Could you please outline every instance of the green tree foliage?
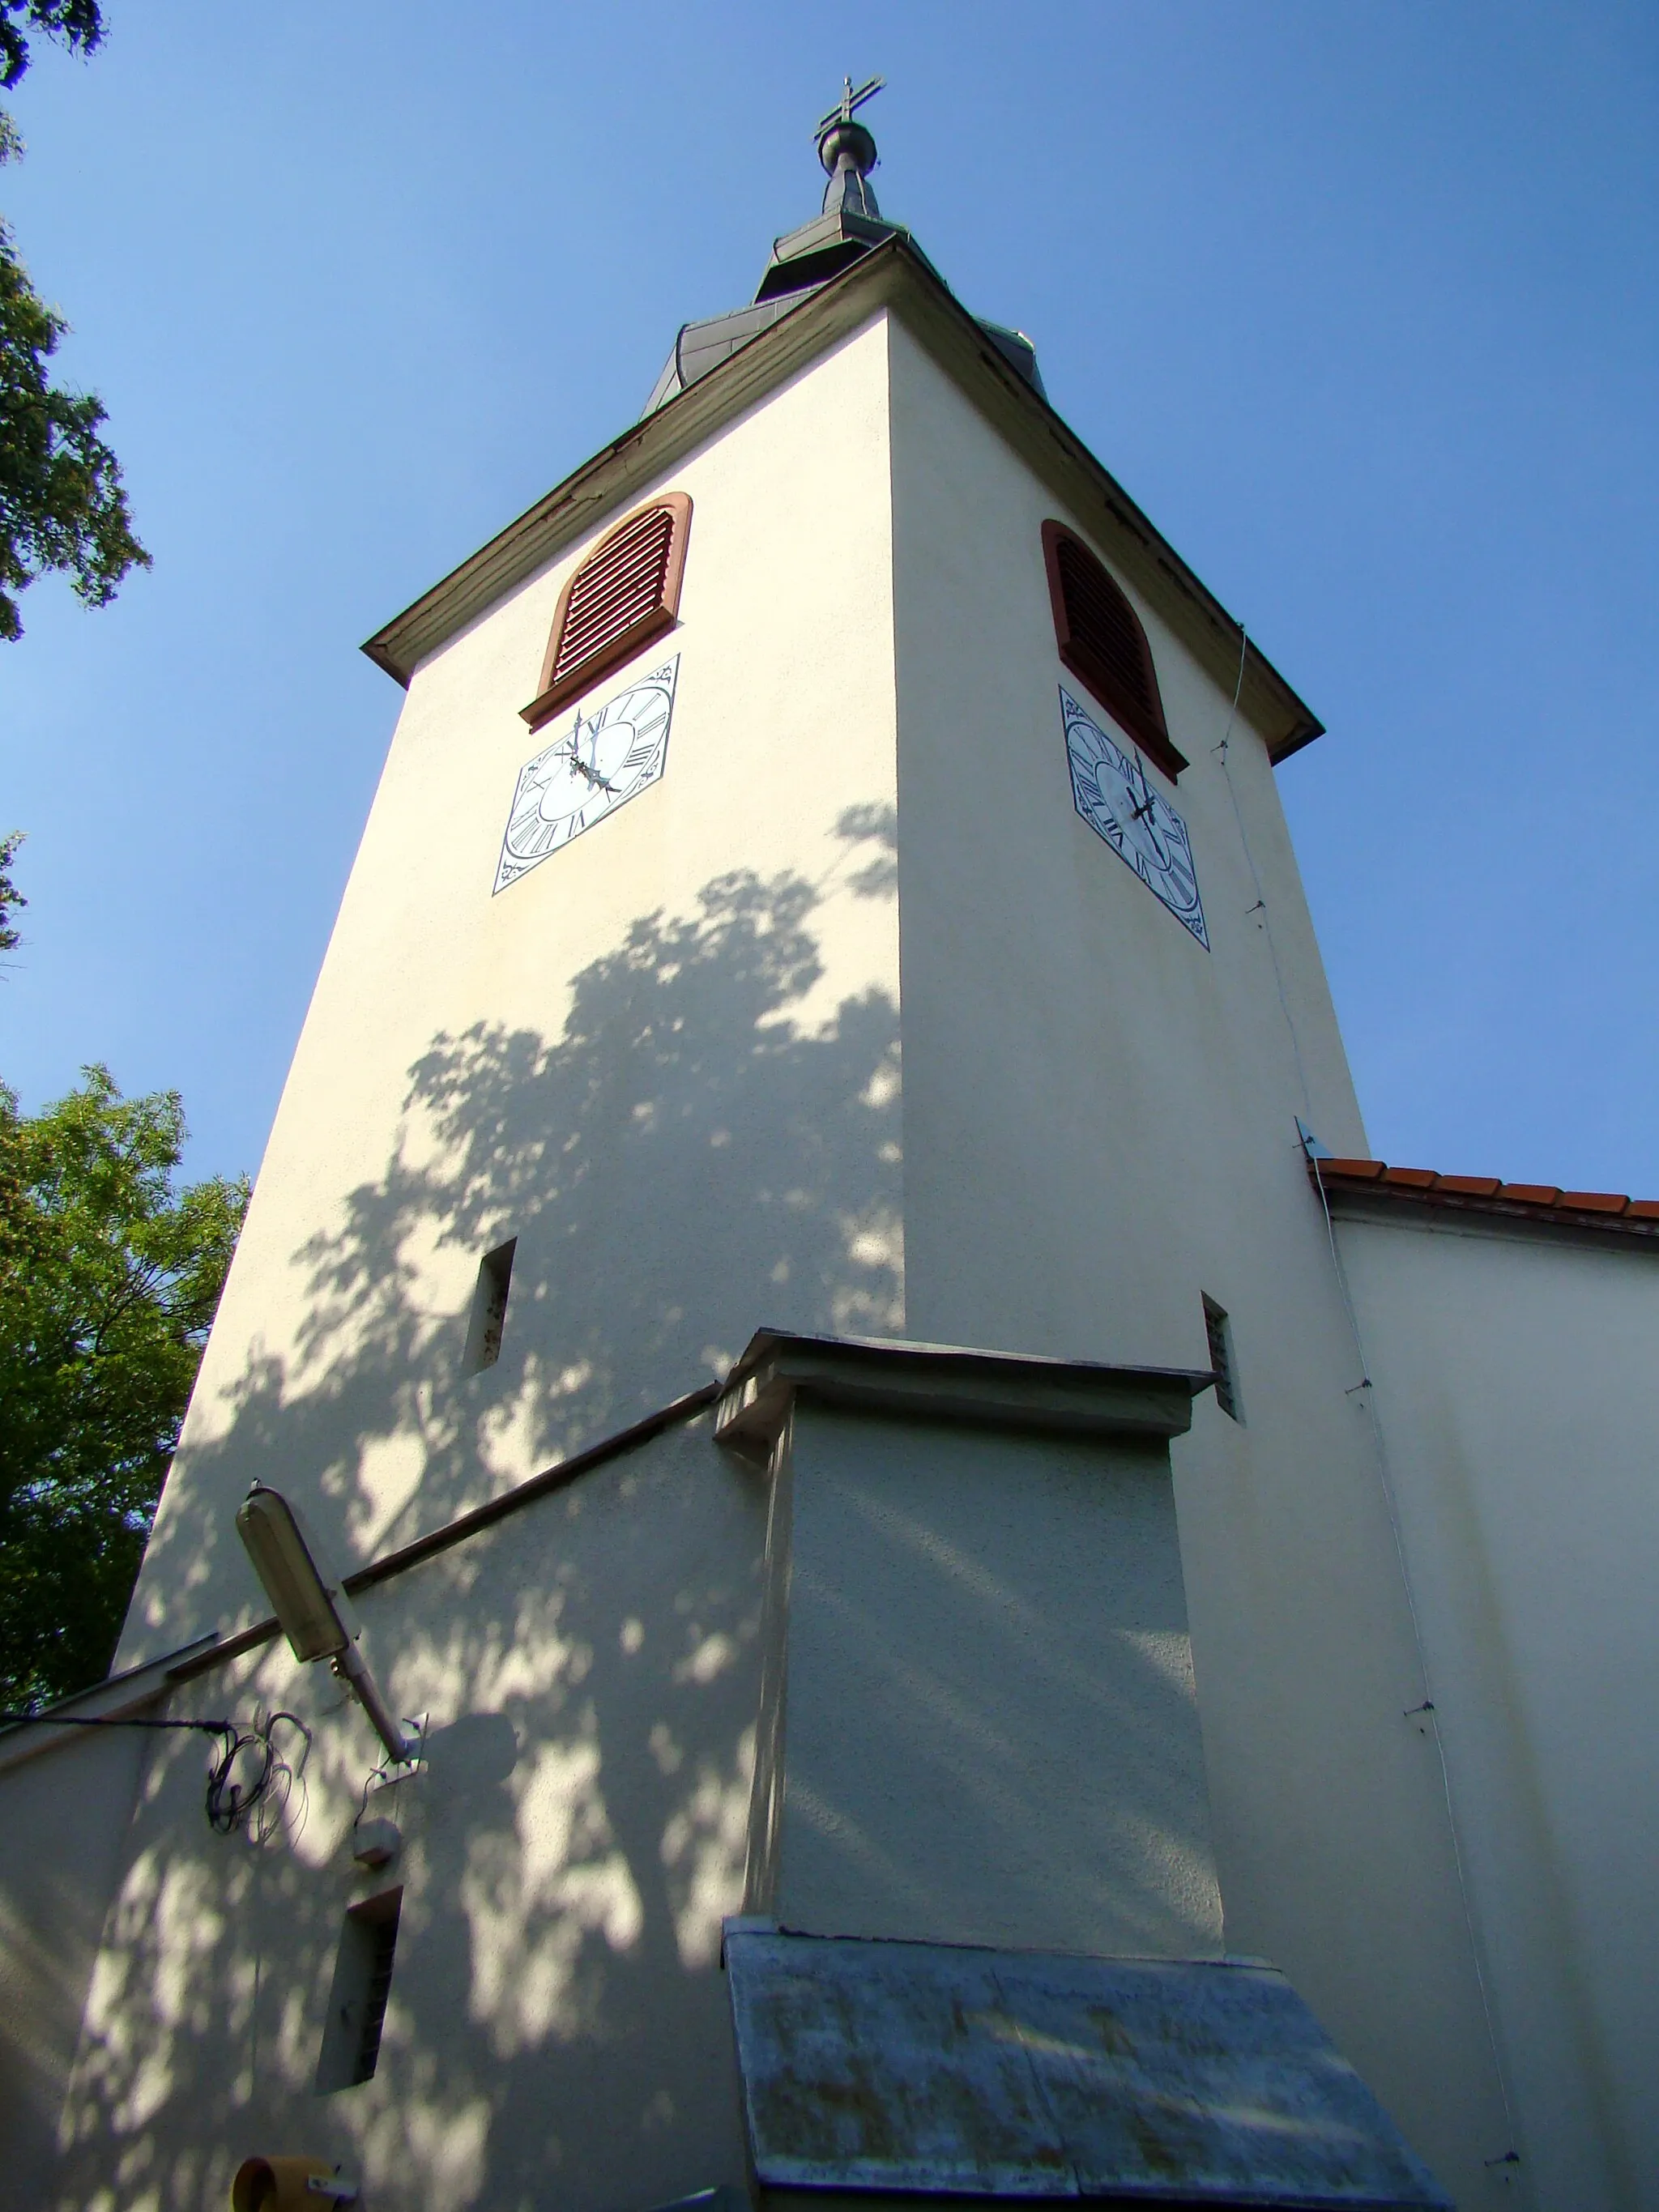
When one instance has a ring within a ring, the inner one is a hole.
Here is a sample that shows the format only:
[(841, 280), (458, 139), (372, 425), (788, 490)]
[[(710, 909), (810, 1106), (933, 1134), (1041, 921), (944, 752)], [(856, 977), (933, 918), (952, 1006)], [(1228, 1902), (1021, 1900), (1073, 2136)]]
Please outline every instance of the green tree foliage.
[(0, 0), (0, 88), (11, 89), (27, 72), (31, 57), (28, 32), (40, 32), (76, 52), (88, 56), (101, 44), (105, 30), (98, 0)]
[[(15, 594), (44, 573), (64, 572), (84, 605), (105, 606), (132, 568), (150, 566), (150, 557), (134, 533), (118, 459), (97, 433), (106, 415), (96, 395), (76, 393), (52, 384), (46, 366), (69, 325), (36, 293), (3, 222), (0, 220), (0, 639), (14, 640), (22, 634)], [(30, 64), (29, 30), (37, 31), (84, 55), (100, 44), (105, 29), (96, 0), (0, 0), (0, 89), (15, 86)], [(0, 111), (0, 165), (21, 151), (21, 143), (9, 118)]]
[(97, 433), (106, 412), (94, 394), (76, 394), (51, 382), (46, 365), (68, 325), (40, 299), (14, 250), (9, 228), (0, 221), (0, 639), (15, 640), (22, 634), (16, 593), (45, 572), (67, 573), (77, 597), (89, 608), (106, 605), (131, 568), (150, 566), (150, 556), (135, 535), (117, 457)]
[(125, 1100), (106, 1069), (91, 1066), (78, 1088), (35, 1116), (21, 1115), (15, 1095), (0, 1085), (0, 1707), (20, 1711), (100, 1680), (111, 1661), (152, 1516), (247, 1203), (246, 1179), (177, 1182), (185, 1125), (176, 1092)]
[(0, 837), (0, 952), (15, 950), (21, 940), (12, 918), (16, 910), (27, 905), (28, 901), (17, 889), (10, 872), (17, 850), (23, 840), (22, 832), (14, 832)]

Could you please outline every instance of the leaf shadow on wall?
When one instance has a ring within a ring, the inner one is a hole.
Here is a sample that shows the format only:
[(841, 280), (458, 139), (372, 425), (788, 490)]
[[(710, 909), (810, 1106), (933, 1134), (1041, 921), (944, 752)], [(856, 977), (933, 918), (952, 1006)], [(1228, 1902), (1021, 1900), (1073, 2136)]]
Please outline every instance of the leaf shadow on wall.
[[(876, 1334), (902, 1323), (897, 1006), (881, 990), (828, 1000), (822, 908), (893, 896), (891, 817), (863, 810), (842, 823), (844, 861), (826, 884), (743, 872), (708, 883), (690, 913), (645, 915), (574, 980), (562, 1023), (542, 1031), (489, 1022), (434, 1039), (411, 1069), (385, 1174), (350, 1192), (339, 1224), (304, 1241), (307, 1315), (292, 1358), (250, 1353), (222, 1435), (190, 1449), (158, 1518), (145, 1586), (170, 1593), (166, 1643), (263, 1611), (232, 1528), (235, 1504), (256, 1477), (300, 1499), (349, 1565), (443, 1523), (513, 1479), (565, 1457), (708, 1377), (758, 1323)], [(402, 2160), (410, 2206), (529, 2201), (556, 2168), (582, 2103), (613, 2099), (619, 2045), (639, 2109), (618, 2112), (608, 2200), (652, 2203), (720, 2177), (684, 2166), (688, 2122), (664, 2085), (686, 2075), (684, 2026), (656, 2017), (665, 1976), (702, 1974), (714, 2006), (692, 2063), (714, 2140), (734, 2124), (717, 1962), (719, 1917), (739, 1900), (757, 1682), (763, 1489), (710, 1447), (707, 1420), (676, 1435), (704, 1474), (674, 1482), (630, 1456), (364, 1600), (369, 1647), (398, 1712), (429, 1711), (438, 1731), (420, 1838), (398, 1943), (413, 1964), (388, 2017), (386, 2067), (331, 2112), (377, 2167)], [(190, 1759), (170, 1743), (155, 1751), (140, 1802), (69, 2116), (76, 2203), (218, 2203), (229, 2149), (290, 2148), (307, 2115), (340, 1912), (346, 1831), (368, 1759), (363, 1725), (318, 1669), (299, 1676), (280, 1644), (193, 1687), (236, 1708), (304, 1702), (317, 1729), (303, 1841), (291, 1826), (256, 1851), (207, 1833)], [(518, 1237), (502, 1358), (482, 1376), (465, 1373), (468, 1312), (434, 1299), (433, 1255), (480, 1255)], [(467, 1778), (456, 1724), (494, 1715), (517, 1732), (518, 1763)], [(283, 1928), (283, 1971), (256, 1966), (253, 1925)], [(605, 1525), (602, 1571), (581, 1533)]]
[[(235, 1505), (254, 1479), (295, 1490), (349, 1566), (447, 1520), (501, 1486), (580, 1450), (720, 1373), (761, 1324), (844, 1334), (901, 1333), (903, 1316), (898, 1010), (881, 989), (822, 1005), (825, 964), (816, 927), (827, 890), (795, 873), (736, 872), (706, 884), (691, 914), (639, 916), (617, 946), (577, 975), (558, 1034), (483, 1021), (459, 1035), (440, 1033), (412, 1067), (385, 1173), (349, 1193), (343, 1223), (304, 1241), (305, 1312), (292, 1359), (251, 1352), (222, 1436), (180, 1454), (186, 1476), (164, 1496), (139, 1596), (193, 1584), (208, 1621), (229, 1618), (254, 1594), (230, 1527)], [(511, 1237), (518, 1239), (501, 1360), (479, 1376), (465, 1371), (475, 1261)], [(860, 901), (895, 897), (890, 811), (861, 807), (842, 817), (840, 889)], [(430, 1288), (434, 1258), (458, 1291), (446, 1310)]]
[[(402, 1828), (403, 1851), (382, 1877), (352, 1880), (348, 1835), (377, 1751), (363, 1717), (321, 1668), (297, 1668), (280, 1640), (182, 1693), (241, 1712), (278, 1705), (298, 1711), (311, 1731), (303, 1777), (258, 1843), (211, 1833), (203, 1818), (200, 1753), (169, 1738), (149, 1756), (76, 2066), (59, 2202), (64, 2212), (218, 2207), (241, 2157), (300, 2150), (344, 2162), (375, 2203), (416, 2212), (543, 2203), (551, 2183), (571, 2202), (642, 2206), (732, 2175), (742, 2164), (719, 1948), (721, 1917), (741, 1905), (758, 1671), (767, 1487), (756, 1471), (714, 1446), (707, 1413), (581, 1476), (527, 1510), (363, 1596), (366, 1644), (396, 1710), (430, 1717), (423, 1771), (369, 1799)], [(390, 1881), (404, 1891), (385, 2035), (373, 2079), (319, 2096), (316, 2077), (344, 1906)]]

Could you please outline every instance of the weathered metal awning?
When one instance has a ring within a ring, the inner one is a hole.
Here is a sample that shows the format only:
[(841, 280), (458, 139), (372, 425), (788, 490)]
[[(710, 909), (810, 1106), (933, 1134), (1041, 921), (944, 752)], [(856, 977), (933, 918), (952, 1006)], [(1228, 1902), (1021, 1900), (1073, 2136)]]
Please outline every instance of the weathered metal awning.
[(1122, 1960), (785, 1934), (732, 1924), (726, 1945), (744, 2105), (756, 2176), (763, 2191), (825, 2191), (1325, 2208), (1447, 2208), (1450, 2203), (1283, 1976), (1266, 1966)]

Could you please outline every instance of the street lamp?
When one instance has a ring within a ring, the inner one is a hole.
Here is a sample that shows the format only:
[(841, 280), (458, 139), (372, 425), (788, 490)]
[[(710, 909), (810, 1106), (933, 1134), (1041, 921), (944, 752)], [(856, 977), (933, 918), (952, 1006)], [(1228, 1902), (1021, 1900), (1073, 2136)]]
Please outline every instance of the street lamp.
[(238, 1532), (296, 1659), (305, 1663), (327, 1657), (336, 1675), (349, 1684), (394, 1760), (408, 1764), (419, 1755), (420, 1737), (406, 1737), (389, 1711), (357, 1646), (340, 1578), (325, 1579), (295, 1510), (280, 1493), (256, 1482), (235, 1516)]

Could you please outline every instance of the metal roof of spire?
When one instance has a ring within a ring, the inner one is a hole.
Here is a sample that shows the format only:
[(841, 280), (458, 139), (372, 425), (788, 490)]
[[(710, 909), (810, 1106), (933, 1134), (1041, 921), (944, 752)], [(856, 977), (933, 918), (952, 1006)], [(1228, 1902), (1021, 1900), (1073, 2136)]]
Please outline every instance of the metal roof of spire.
[(855, 111), (884, 88), (884, 80), (877, 75), (854, 92), (850, 76), (844, 76), (841, 104), (820, 119), (814, 133), (820, 160), (830, 178), (822, 205), (823, 213), (846, 212), (880, 222), (880, 210), (866, 178), (878, 162), (877, 143), (866, 126), (854, 120)]
[(850, 77), (844, 77), (842, 100), (819, 121), (813, 132), (821, 163), (830, 177), (819, 216), (777, 240), (754, 300), (758, 304), (827, 280), (892, 234), (909, 235), (904, 227), (883, 219), (868, 174), (878, 161), (876, 143), (868, 128), (855, 118), (855, 111), (882, 88), (885, 80), (875, 76), (855, 90)]
[[(750, 306), (683, 326), (645, 407), (647, 416), (705, 375), (823, 283), (827, 283), (888, 239), (902, 237), (936, 277), (939, 276), (906, 227), (883, 217), (868, 178), (878, 161), (876, 141), (855, 112), (884, 87), (878, 75), (856, 88), (846, 76), (840, 102), (820, 119), (812, 134), (828, 179), (820, 215), (776, 240)], [(998, 349), (1040, 393), (1043, 390), (1031, 342), (1022, 334), (981, 319), (981, 326)]]

